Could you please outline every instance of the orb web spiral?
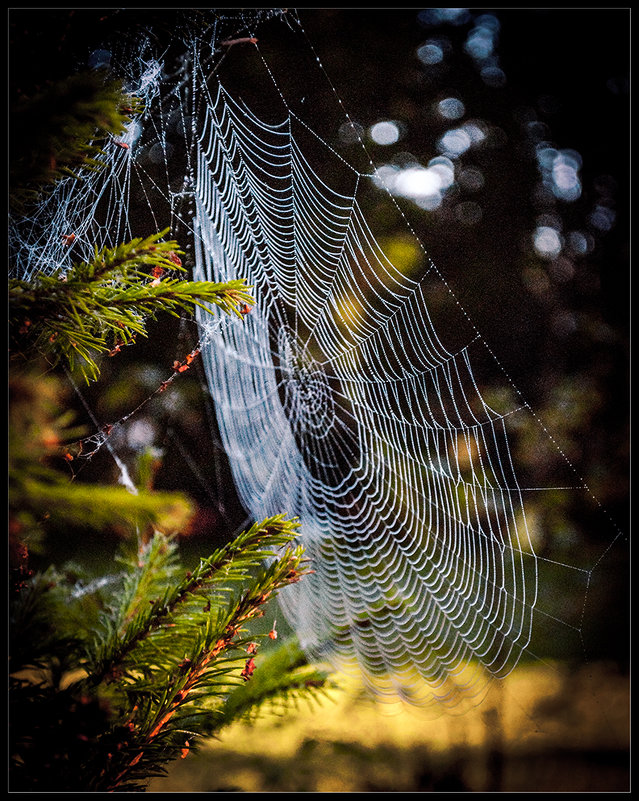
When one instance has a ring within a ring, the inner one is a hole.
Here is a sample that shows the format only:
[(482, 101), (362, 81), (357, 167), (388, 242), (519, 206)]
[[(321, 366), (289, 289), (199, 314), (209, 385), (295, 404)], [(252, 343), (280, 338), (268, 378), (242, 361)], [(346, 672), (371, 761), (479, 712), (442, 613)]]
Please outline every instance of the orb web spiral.
[[(219, 85), (198, 89), (207, 93), (196, 136), (195, 217), (197, 278), (218, 281), (243, 277), (253, 288), (256, 304), (242, 320), (219, 331), (204, 356), (222, 438), (242, 503), (254, 517), (284, 512), (297, 516), (313, 574), (281, 594), (281, 606), (310, 658), (360, 672), (376, 693), (401, 697), (422, 705), (445, 706), (480, 697), (490, 678), (507, 675), (529, 642), (537, 579), (536, 558), (528, 536), (522, 495), (510, 456), (508, 426), (521, 410), (498, 413), (483, 399), (473, 373), (473, 359), (484, 346), (470, 328), (466, 341), (452, 351), (440, 339), (429, 314), (428, 263), (418, 281), (396, 268), (376, 240), (357, 197), (365, 175), (342, 163), (351, 191), (337, 191), (304, 153), (305, 125), (287, 108), (279, 121), (265, 123)], [(325, 160), (337, 160), (327, 145)]]

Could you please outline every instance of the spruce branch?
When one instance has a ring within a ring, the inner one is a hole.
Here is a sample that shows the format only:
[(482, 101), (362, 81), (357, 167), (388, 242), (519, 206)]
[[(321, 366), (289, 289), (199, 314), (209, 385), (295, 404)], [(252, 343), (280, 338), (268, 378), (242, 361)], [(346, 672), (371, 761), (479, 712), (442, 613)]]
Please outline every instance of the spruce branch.
[(73, 520), (74, 525), (88, 527), (98, 531), (124, 531), (131, 528), (153, 526), (169, 531), (183, 530), (193, 514), (192, 506), (182, 494), (167, 492), (140, 492), (134, 495), (127, 488), (104, 485), (71, 483), (65, 475), (51, 469), (43, 480), (15, 472), (10, 478), (10, 498), (12, 507), (24, 510), (28, 508), (36, 519), (46, 519), (49, 525), (61, 524)]
[(23, 94), (13, 99), (10, 116), (10, 206), (20, 212), (45, 189), (66, 176), (80, 177), (83, 170), (94, 171), (104, 168), (105, 147), (110, 140), (125, 133), (127, 124), (144, 111), (143, 101), (125, 92), (120, 81), (107, 80), (103, 71), (80, 72), (28, 96)]
[[(215, 608), (219, 610), (219, 600), (229, 595), (234, 584), (246, 580), (251, 571), (289, 544), (298, 527), (297, 523), (279, 515), (267, 519), (260, 524), (256, 523), (230, 543), (217, 550), (177, 582), (167, 585), (175, 556), (175, 545), (157, 536), (148, 544), (141, 547), (129, 565), (129, 573), (117, 617), (107, 622), (107, 636), (95, 644), (95, 662), (88, 666), (91, 681), (98, 684), (106, 675), (120, 673), (129, 653), (155, 630), (165, 631), (181, 608), (186, 608), (187, 616), (195, 610), (196, 626), (200, 625), (200, 610), (211, 607), (211, 593)], [(253, 614), (282, 583), (282, 562), (278, 561), (250, 587), (229, 615), (238, 615), (245, 622)], [(217, 627), (232, 633), (231, 638), (237, 634), (237, 628), (228, 620)], [(287, 584), (296, 580), (295, 567), (291, 562)], [(295, 560), (298, 568), (302, 554), (295, 552)], [(160, 593), (149, 600), (149, 591)]]
[[(67, 578), (51, 565), (46, 571), (30, 576), (29, 580), (23, 580), (11, 588), (9, 657), (10, 675), (19, 670), (28, 670), (44, 677), (54, 686), (59, 686), (61, 675), (76, 666), (82, 646), (82, 638), (79, 634), (79, 616), (69, 614), (65, 584)], [(83, 616), (86, 625), (86, 607), (82, 606)]]
[[(191, 634), (183, 643), (186, 655), (168, 675), (164, 687), (155, 675), (127, 688), (132, 712), (137, 712), (136, 742), (130, 749), (131, 757), (117, 773), (108, 789), (114, 789), (134, 783), (148, 776), (150, 767), (157, 767), (162, 760), (161, 754), (176, 756), (190, 748), (193, 737), (210, 736), (220, 725), (210, 708), (220, 696), (224, 697), (243, 680), (251, 679), (254, 670), (253, 657), (246, 660), (241, 674), (237, 658), (238, 643), (233, 641), (247, 622), (261, 613), (261, 607), (272, 593), (299, 578), (301, 550), (288, 550), (267, 569), (260, 576), (240, 598), (229, 606), (226, 614), (215, 614), (208, 617), (196, 640)], [(168, 643), (175, 650), (178, 645), (172, 633)]]
[[(10, 679), (12, 791), (139, 791), (172, 760), (185, 755), (203, 737), (277, 699), (312, 693), (323, 685), (324, 677), (293, 657), (278, 663), (255, 662), (258, 636), (249, 636), (251, 624), (280, 590), (302, 579), (308, 571), (302, 548), (294, 544), (299, 524), (282, 516), (266, 518), (186, 572), (180, 562), (175, 534), (191, 514), (190, 504), (179, 495), (79, 484), (56, 468), (57, 460), (74, 458), (66, 444), (78, 438), (70, 416), (59, 409), (59, 383), (53, 374), (11, 371), (10, 461), (11, 627)], [(169, 230), (98, 251), (63, 274), (56, 264), (30, 281), (9, 281), (10, 356), (32, 362), (42, 357), (51, 365), (64, 364), (90, 381), (100, 377), (99, 360), (147, 335), (147, 323), (162, 313), (177, 315), (200, 308), (211, 314), (218, 310), (243, 318), (253, 301), (245, 282), (193, 282), (175, 276), (183, 270), (176, 241), (163, 241)], [(104, 168), (108, 146), (128, 147), (118, 139), (143, 106), (100, 73), (80, 74), (31, 97), (18, 97), (11, 109), (10, 212), (23, 215), (46, 188), (68, 175), (82, 181), (84, 173)], [(45, 522), (62, 527), (120, 528), (128, 534), (120, 561), (97, 579), (72, 566), (33, 573), (28, 559), (34, 537)], [(187, 369), (196, 351), (174, 370)], [(278, 674), (267, 680), (265, 669)]]
[(250, 682), (245, 682), (233, 692), (229, 694), (221, 708), (217, 710), (214, 719), (210, 725), (216, 731), (240, 720), (252, 723), (267, 708), (270, 713), (282, 716), (301, 703), (319, 703), (333, 686), (325, 669), (314, 665), (309, 665), (303, 652), (295, 640), (289, 640), (265, 656)]
[(10, 335), (13, 352), (29, 355), (35, 351), (53, 364), (63, 361), (72, 371), (77, 366), (86, 381), (96, 380), (100, 373), (98, 358), (100, 354), (115, 355), (121, 348), (134, 342), (138, 336), (147, 336), (147, 323), (163, 312), (176, 316), (181, 312), (192, 312), (195, 305), (212, 314), (215, 308), (242, 316), (242, 306), (254, 302), (243, 279), (221, 283), (183, 280), (168, 276), (169, 271), (183, 271), (176, 241), (162, 241), (168, 229), (145, 238), (137, 238), (113, 248), (96, 249), (93, 259), (75, 265), (64, 276), (58, 269), (49, 275), (41, 273), (32, 281), (11, 279), (9, 284)]
[[(47, 666), (60, 650), (54, 621), (66, 592), (68, 625), (59, 629), (61, 643), (75, 629), (75, 640), (55, 674), (44, 671), (50, 680), (24, 678), (19, 662), (12, 663), (12, 716), (19, 719), (11, 745), (16, 789), (107, 791), (140, 790), (171, 761), (187, 754), (202, 738), (215, 734), (221, 727), (248, 714), (251, 704), (257, 707), (280, 696), (316, 692), (325, 678), (315, 670), (302, 668), (299, 653), (281, 662), (278, 678), (262, 683), (266, 689), (247, 695), (245, 688), (264, 667), (254, 661), (260, 636), (248, 636), (250, 622), (263, 614), (263, 606), (281, 589), (301, 579), (308, 571), (301, 547), (295, 545), (298, 523), (277, 515), (256, 524), (187, 573), (180, 565), (175, 538), (157, 532), (122, 559), (123, 574), (114, 593), (114, 580), (94, 583), (92, 614), (76, 629), (71, 621), (82, 618), (87, 594), (71, 590), (65, 575), (32, 578), (33, 592), (24, 590), (12, 601), (19, 609), (23, 602), (32, 634), (38, 620), (52, 636), (30, 656), (31, 639), (17, 651), (25, 665)], [(34, 770), (34, 760), (46, 760), (47, 772)], [(242, 699), (228, 703), (235, 692), (242, 693)]]
[(128, 731), (127, 740), (105, 768), (99, 786), (110, 790), (134, 789), (161, 765), (187, 751), (193, 739), (212, 734), (230, 716), (215, 711), (229, 694), (253, 675), (252, 658), (247, 659), (249, 641), (243, 637), (246, 625), (263, 614), (262, 607), (278, 590), (301, 579), (307, 571), (302, 548), (291, 546), (299, 525), (279, 515), (257, 523), (233, 541), (200, 562), (196, 569), (171, 582), (176, 573), (174, 542), (157, 533), (129, 564), (130, 575), (119, 601), (103, 624), (103, 637), (93, 642), (94, 661), (89, 654), (83, 665), (88, 675), (77, 684), (80, 694), (91, 694), (97, 686), (116, 712), (114, 726)]

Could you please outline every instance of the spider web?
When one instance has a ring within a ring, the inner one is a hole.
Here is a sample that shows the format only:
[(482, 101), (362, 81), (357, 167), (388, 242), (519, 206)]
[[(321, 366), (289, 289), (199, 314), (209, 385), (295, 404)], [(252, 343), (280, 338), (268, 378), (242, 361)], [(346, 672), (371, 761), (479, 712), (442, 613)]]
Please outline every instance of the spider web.
[(529, 642), (538, 576), (520, 491), (508, 451), (507, 417), (491, 409), (482, 398), (472, 374), (471, 353), (476, 337), (453, 354), (443, 346), (430, 320), (424, 284), (407, 278), (384, 257), (354, 195), (334, 193), (304, 158), (294, 136), (297, 119), (290, 113), (277, 125), (265, 125), (219, 87), (208, 100), (202, 133), (198, 136), (196, 196), (198, 241), (197, 277), (217, 281), (244, 276), (255, 289), (256, 305), (242, 325), (225, 328), (215, 346), (206, 351), (206, 365), (224, 443), (243, 504), (257, 517), (284, 509), (299, 517), (314, 576), (282, 595), (285, 612), (310, 657), (348, 664), (355, 659), (378, 690), (408, 693), (419, 675), (441, 703), (463, 691), (476, 692), (478, 674), (505, 675)]
[[(195, 279), (219, 281), (242, 277), (252, 286), (256, 305), (240, 320), (215, 320), (200, 313), (201, 349), (220, 434), (241, 502), (252, 518), (285, 512), (298, 518), (313, 574), (280, 594), (281, 607), (309, 657), (361, 675), (376, 694), (439, 708), (480, 700), (492, 679), (506, 677), (529, 648), (537, 624), (553, 625), (579, 642), (584, 608), (568, 611), (552, 599), (557, 580), (580, 586), (585, 605), (593, 568), (538, 558), (528, 521), (526, 495), (545, 490), (519, 484), (511, 443), (519, 428), (536, 415), (526, 402), (495, 404), (482, 393), (477, 371), (496, 359), (451, 292), (446, 321), (436, 327), (430, 312), (433, 284), (448, 286), (425, 251), (418, 275), (396, 267), (385, 253), (368, 220), (360, 198), (379, 177), (370, 161), (357, 169), (292, 108), (258, 47), (253, 63), (262, 66), (269, 114), (260, 116), (217, 76), (222, 35), (217, 28), (212, 38), (194, 40), (181, 69), (173, 76), (142, 47), (128, 90), (145, 98), (148, 110), (109, 151), (104, 173), (61, 183), (32, 218), (12, 225), (12, 246), (25, 276), (72, 262), (61, 235), (75, 233), (73, 259), (89, 257), (95, 243), (109, 245), (143, 234), (130, 209), (143, 206), (149, 210), (149, 234), (167, 226), (190, 236), (187, 253)], [(591, 494), (573, 475), (564, 490)]]

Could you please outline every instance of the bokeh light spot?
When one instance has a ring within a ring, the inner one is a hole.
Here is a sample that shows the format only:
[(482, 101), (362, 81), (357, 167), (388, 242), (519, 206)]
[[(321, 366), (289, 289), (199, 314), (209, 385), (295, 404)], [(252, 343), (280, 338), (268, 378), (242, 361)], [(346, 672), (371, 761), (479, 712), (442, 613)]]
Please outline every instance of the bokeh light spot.
[(471, 192), (476, 192), (481, 190), (485, 184), (485, 179), (483, 173), (478, 169), (474, 167), (466, 167), (461, 173), (458, 179), (458, 182), (462, 189)]
[(571, 231), (567, 237), (568, 246), (573, 255), (578, 256), (584, 256), (591, 252), (594, 246), (594, 240), (591, 235), (582, 231)]
[(417, 56), (422, 63), (428, 66), (431, 66), (440, 63), (444, 57), (444, 51), (442, 45), (438, 42), (434, 40), (430, 40), (417, 49)]
[(345, 144), (354, 144), (362, 141), (364, 130), (360, 124), (351, 122), (348, 122), (341, 125), (339, 129), (339, 137), (341, 142)]
[(452, 158), (456, 158), (468, 150), (472, 144), (471, 138), (467, 131), (462, 128), (448, 130), (439, 140), (438, 148), (441, 153), (447, 154)]
[(481, 68), (480, 75), (486, 85), (498, 88), (503, 87), (506, 83), (506, 76), (502, 69), (497, 66), (492, 65)]
[(469, 10), (465, 8), (429, 8), (420, 11), (417, 16), (420, 23), (427, 26), (436, 26), (444, 24), (457, 25), (465, 24), (470, 18)]
[(606, 206), (601, 205), (597, 205), (590, 214), (588, 219), (591, 225), (603, 232), (610, 231), (614, 225), (616, 217), (614, 210)]
[(153, 443), (157, 435), (153, 423), (147, 418), (142, 418), (131, 423), (127, 430), (126, 434), (127, 444), (132, 448), (136, 450), (144, 450), (150, 447)]
[(487, 28), (480, 26), (470, 32), (464, 46), (465, 51), (476, 60), (485, 60), (493, 54), (494, 47), (493, 40), (493, 33)]
[(577, 330), (577, 321), (575, 315), (569, 311), (563, 310), (556, 313), (552, 320), (552, 326), (553, 330), (557, 336), (564, 337), (571, 335)]
[(537, 227), (533, 233), (533, 246), (538, 255), (544, 258), (555, 258), (560, 254), (563, 245), (561, 236), (555, 228), (541, 225)]
[(455, 182), (455, 172), (454, 165), (451, 160), (445, 157), (436, 157), (430, 161), (426, 167), (416, 162), (411, 162), (402, 166), (387, 164), (379, 167), (373, 179), (378, 186), (386, 188), (391, 194), (410, 199), (422, 208), (428, 210), (432, 210), (440, 206), (445, 193)]
[(439, 176), (436, 172), (419, 166), (415, 166), (402, 170), (397, 177), (395, 184), (395, 188), (398, 194), (408, 197), (412, 197), (416, 198), (438, 194), (441, 188), (441, 181)]
[(582, 188), (579, 172), (582, 162), (580, 154), (572, 149), (560, 150), (541, 142), (537, 149), (537, 160), (544, 184), (556, 198), (568, 202), (573, 202), (581, 196)]
[(574, 277), (575, 269), (573, 262), (567, 258), (561, 257), (551, 262), (550, 269), (552, 276), (560, 283), (564, 283), (569, 281)]
[(524, 270), (522, 276), (524, 283), (531, 293), (541, 298), (547, 298), (551, 286), (549, 278), (543, 269), (530, 267)]
[(372, 126), (369, 130), (369, 134), (372, 140), (377, 144), (386, 146), (389, 145), (394, 144), (399, 140), (401, 132), (399, 126), (394, 121), (382, 121)]
[(478, 123), (470, 121), (457, 128), (450, 129), (442, 135), (437, 144), (439, 152), (453, 158), (457, 158), (467, 151), (470, 147), (483, 141), (486, 137), (486, 133)]
[(457, 98), (449, 97), (440, 101), (437, 105), (437, 109), (440, 115), (445, 118), (451, 120), (456, 120), (462, 118), (465, 113), (465, 107), (463, 102)]

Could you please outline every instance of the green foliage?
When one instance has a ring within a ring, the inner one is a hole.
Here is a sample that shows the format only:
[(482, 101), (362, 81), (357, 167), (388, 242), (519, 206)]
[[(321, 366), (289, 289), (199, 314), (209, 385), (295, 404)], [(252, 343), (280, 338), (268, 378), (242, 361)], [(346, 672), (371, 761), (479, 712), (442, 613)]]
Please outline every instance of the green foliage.
[(79, 73), (59, 82), (50, 84), (27, 95), (23, 94), (13, 100), (10, 116), (10, 200), (12, 208), (22, 209), (50, 185), (67, 176), (77, 176), (80, 171), (100, 169), (104, 164), (105, 147), (109, 141), (125, 133), (125, 125), (144, 109), (140, 100), (125, 93), (120, 82), (108, 80), (101, 71)]
[[(300, 580), (306, 571), (301, 548), (294, 545), (297, 524), (278, 515), (257, 524), (204, 560), (191, 572), (185, 572), (178, 558), (175, 539), (157, 531), (147, 540), (140, 538), (133, 549), (123, 548), (120, 572), (82, 586), (71, 571), (58, 573), (52, 570), (24, 582), (13, 599), (13, 630), (20, 647), (13, 647), (11, 690), (13, 789), (21, 791), (122, 791), (143, 789), (151, 776), (162, 774), (164, 765), (196, 748), (199, 741), (273, 698), (285, 699), (302, 689), (307, 697), (324, 685), (325, 676), (315, 668), (301, 667), (299, 652), (295, 660), (285, 659), (276, 670), (266, 664), (255, 667), (256, 637), (247, 637), (246, 624), (263, 614), (263, 607), (279, 589)], [(254, 675), (264, 672), (267, 679), (255, 683)]]
[[(149, 464), (138, 464), (139, 489), (76, 482), (72, 463), (81, 455), (83, 431), (76, 427), (55, 369), (60, 365), (92, 382), (100, 378), (100, 359), (147, 335), (147, 323), (162, 314), (191, 314), (195, 308), (243, 315), (253, 300), (244, 282), (195, 282), (172, 277), (183, 270), (176, 241), (163, 241), (169, 230), (101, 250), (64, 273), (57, 266), (29, 281), (9, 281), (10, 384), (9, 412), (10, 734), (11, 790), (24, 792), (140, 790), (169, 763), (224, 726), (274, 700), (314, 695), (325, 682), (324, 674), (303, 664), (301, 655), (263, 668), (255, 662), (259, 636), (248, 636), (247, 625), (263, 614), (263, 607), (282, 588), (301, 579), (307, 571), (301, 549), (293, 544), (298, 525), (280, 515), (266, 519), (186, 572), (179, 559), (176, 536), (187, 528), (194, 508), (182, 494), (152, 491)], [(141, 104), (99, 74), (84, 74), (17, 99), (11, 115), (11, 214), (18, 214), (59, 178), (101, 168), (106, 144), (121, 132)], [(117, 569), (109, 562), (96, 577), (83, 566), (85, 554), (61, 568), (51, 564), (34, 575), (33, 554), (46, 564), (58, 538), (72, 529), (91, 535), (117, 534), (122, 540)], [(174, 367), (174, 375), (189, 368), (195, 351)], [(244, 688), (266, 669), (270, 679)], [(106, 443), (109, 426), (93, 436)]]
[(63, 407), (67, 400), (59, 379), (52, 375), (44, 376), (34, 371), (20, 372), (13, 370), (9, 381), (9, 523), (12, 549), (21, 544), (33, 551), (41, 550), (43, 537), (47, 531), (62, 532), (70, 526), (94, 532), (110, 531), (122, 536), (134, 528), (151, 526), (170, 532), (184, 530), (193, 514), (192, 504), (180, 493), (156, 492), (141, 489), (135, 494), (121, 486), (86, 484), (72, 481), (68, 471), (61, 468), (72, 460), (75, 443), (83, 432), (73, 425), (73, 416)]
[[(186, 572), (179, 559), (176, 532), (185, 526), (192, 509), (184, 497), (147, 490), (132, 494), (123, 488), (77, 484), (54, 464), (70, 454), (66, 442), (80, 434), (63, 406), (56, 377), (14, 373), (11, 378), (10, 431), (10, 528), (11, 536), (10, 655), (11, 782), (16, 791), (100, 791), (141, 789), (170, 762), (237, 719), (253, 719), (265, 705), (281, 712), (302, 697), (312, 700), (327, 682), (323, 672), (307, 665), (299, 649), (289, 644), (262, 664), (255, 659), (260, 635), (250, 635), (247, 628), (280, 589), (301, 579), (307, 571), (301, 548), (294, 545), (298, 524), (279, 515), (257, 524)], [(34, 575), (29, 566), (29, 552), (46, 551), (38, 535), (64, 532), (68, 525), (98, 532), (115, 529), (124, 538), (117, 561), (95, 576), (82, 567), (82, 552), (75, 563), (59, 568), (52, 565)]]
[(210, 312), (215, 308), (241, 316), (240, 305), (252, 303), (252, 298), (243, 281), (237, 280), (224, 283), (198, 282), (165, 277), (168, 271), (183, 270), (176, 241), (161, 241), (168, 230), (98, 251), (90, 262), (81, 262), (64, 274), (57, 270), (48, 275), (40, 273), (32, 282), (13, 279), (9, 281), (9, 300), (11, 341), (16, 353), (37, 351), (54, 365), (61, 361), (73, 369), (77, 367), (86, 381), (95, 380), (99, 375), (98, 354), (115, 355), (122, 347), (133, 343), (137, 336), (147, 336), (147, 323), (163, 312), (175, 315), (198, 306)]
[(240, 719), (251, 723), (255, 722), (266, 707), (269, 712), (282, 716), (290, 712), (292, 706), (296, 707), (301, 703), (315, 702), (318, 696), (330, 687), (331, 683), (325, 674), (315, 666), (309, 664), (295, 639), (284, 642), (281, 646), (265, 655), (251, 681), (239, 686), (226, 700), (218, 712), (220, 726), (229, 725)]

